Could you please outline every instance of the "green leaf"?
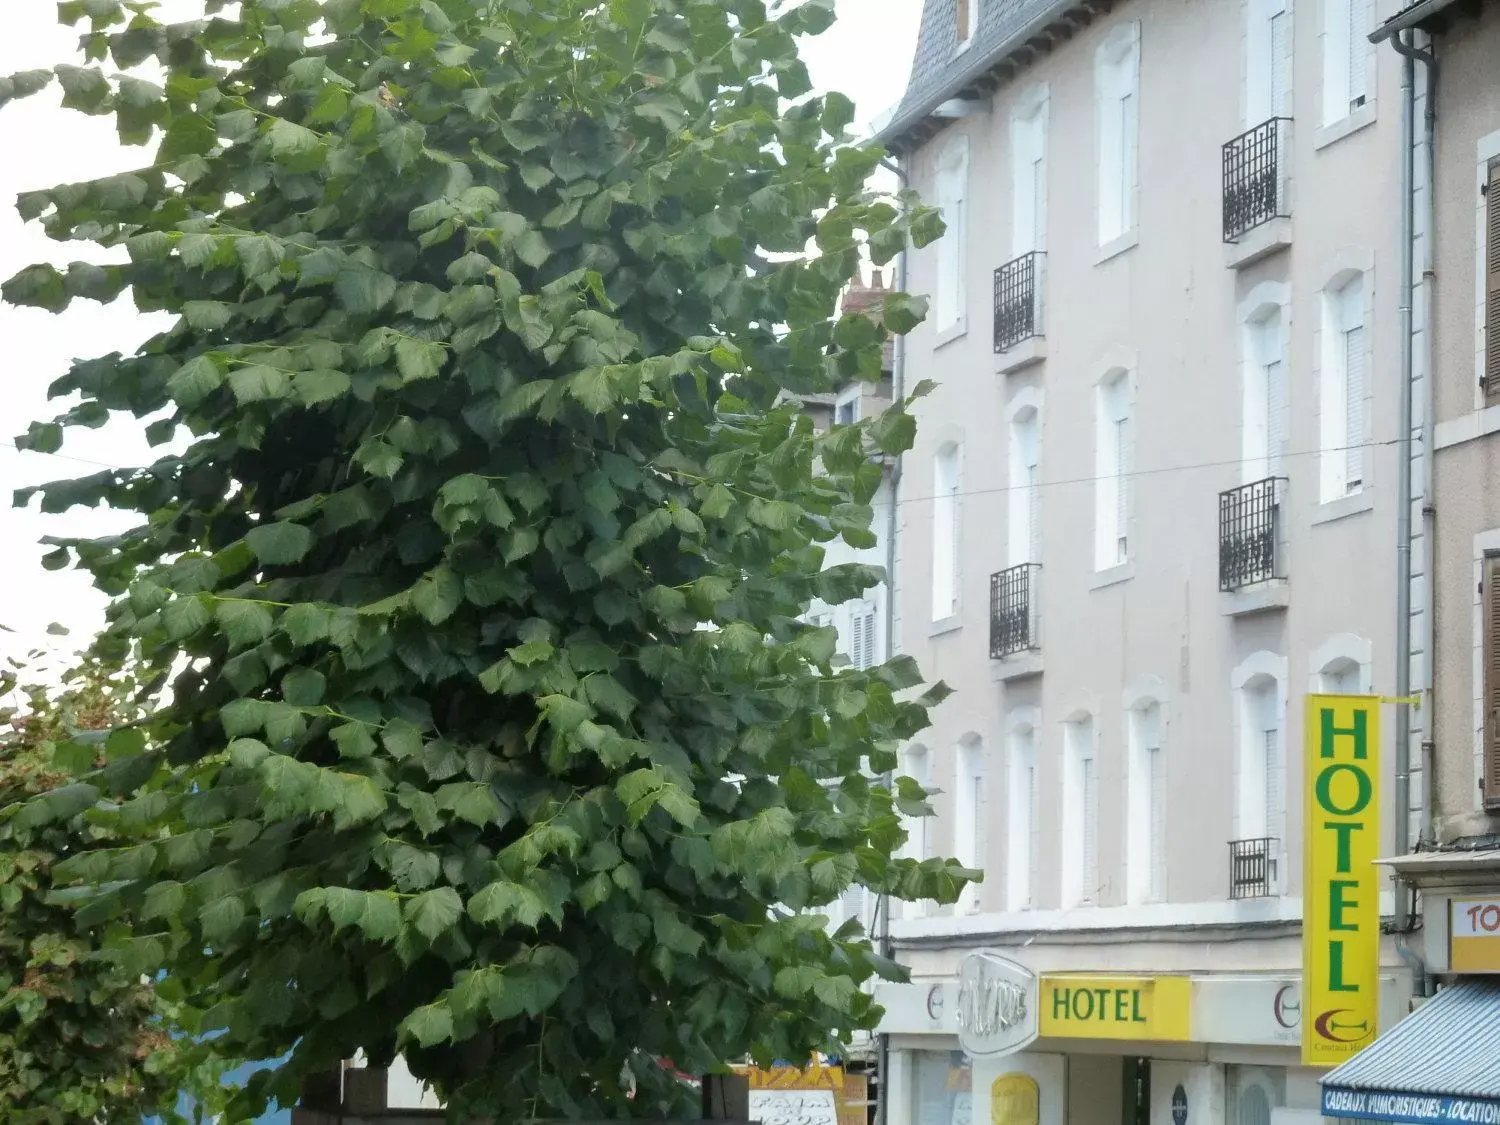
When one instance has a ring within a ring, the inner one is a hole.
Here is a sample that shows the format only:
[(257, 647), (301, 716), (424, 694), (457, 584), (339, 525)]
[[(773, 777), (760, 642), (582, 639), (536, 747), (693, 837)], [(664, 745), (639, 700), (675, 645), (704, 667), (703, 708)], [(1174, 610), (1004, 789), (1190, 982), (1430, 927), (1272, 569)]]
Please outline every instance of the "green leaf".
[(415, 1042), (419, 1047), (428, 1048), (454, 1038), (455, 1031), (452, 1012), (443, 1002), (436, 1002), (416, 1009), (403, 1019), (398, 1028), (398, 1042)]
[(405, 383), (438, 377), (445, 360), (446, 353), (442, 344), (403, 337), (397, 341), (394, 348), (398, 370)]
[(298, 667), (290, 670), (283, 675), (281, 683), (282, 698), (289, 704), (300, 707), (311, 707), (322, 703), (327, 680), (322, 673), (314, 669)]
[(314, 532), (302, 525), (286, 521), (282, 521), (253, 528), (246, 535), (246, 542), (259, 561), (264, 565), (286, 565), (301, 561), (311, 548), (315, 540)]
[(456, 890), (450, 887), (441, 887), (423, 893), (406, 903), (403, 913), (406, 922), (431, 943), (456, 925), (463, 913), (463, 902)]
[(272, 123), (266, 134), (266, 139), (271, 155), (278, 160), (290, 157), (301, 156), (317, 150), (321, 145), (321, 139), (317, 133), (303, 126), (282, 118), (277, 118)]
[(232, 648), (238, 649), (257, 644), (267, 638), (274, 628), (274, 621), (268, 608), (258, 602), (238, 600), (224, 600), (218, 604), (214, 616)]
[(547, 912), (546, 904), (540, 896), (528, 887), (508, 882), (495, 882), (484, 888), (468, 902), (468, 915), (476, 922), (502, 928), (512, 923), (535, 929)]
[(427, 573), (417, 582), (412, 592), (412, 604), (430, 624), (437, 625), (451, 617), (463, 600), (463, 582), (450, 568), (443, 566)]

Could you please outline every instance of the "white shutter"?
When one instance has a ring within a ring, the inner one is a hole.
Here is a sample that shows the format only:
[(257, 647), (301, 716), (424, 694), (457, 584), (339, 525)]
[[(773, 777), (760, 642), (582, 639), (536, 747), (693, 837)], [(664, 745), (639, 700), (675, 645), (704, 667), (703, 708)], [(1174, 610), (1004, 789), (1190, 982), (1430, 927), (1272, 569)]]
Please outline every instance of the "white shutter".
[(1348, 40), (1350, 54), (1348, 62), (1348, 108), (1351, 112), (1363, 106), (1367, 99), (1367, 59), (1370, 45), (1367, 38), (1368, 32), (1369, 0), (1349, 0), (1348, 10), (1350, 21)]
[(1127, 65), (1127, 88), (1121, 98), (1122, 160), (1120, 189), (1121, 193), (1120, 213), (1122, 217), (1122, 233), (1130, 231), (1136, 224), (1133, 210), (1138, 144), (1138, 102), (1134, 81), (1134, 68)]
[(1024, 797), (1026, 803), (1025, 822), (1026, 885), (1023, 903), (1028, 907), (1035, 905), (1036, 889), (1039, 885), (1040, 856), (1039, 837), (1039, 816), (1037, 771), (1033, 758), (1025, 766)]
[(869, 603), (862, 603), (859, 623), (862, 628), (863, 636), (864, 663), (860, 667), (866, 669), (878, 663), (876, 643), (876, 612), (874, 606)]
[(1285, 447), (1285, 429), (1286, 395), (1284, 363), (1279, 358), (1265, 365), (1266, 405), (1266, 426), (1267, 444), (1266, 455), (1267, 477), (1280, 475), (1282, 458)]
[(1123, 564), (1128, 558), (1129, 511), (1129, 421), (1127, 416), (1120, 416), (1115, 423), (1115, 484), (1117, 559)]
[(1283, 819), (1282, 772), (1280, 756), (1280, 732), (1273, 727), (1264, 731), (1265, 778), (1266, 836), (1280, 840), (1283, 829)]
[(1350, 492), (1358, 491), (1363, 484), (1366, 434), (1365, 417), (1366, 388), (1365, 383), (1365, 333), (1362, 324), (1348, 329), (1344, 332), (1345, 413), (1346, 488)]
[(1159, 744), (1147, 747), (1149, 819), (1148, 854), (1149, 872), (1148, 897), (1153, 901), (1161, 901), (1165, 898), (1166, 772), (1163, 752)]
[(1084, 901), (1092, 902), (1096, 901), (1099, 876), (1097, 833), (1098, 800), (1094, 758), (1090, 755), (1080, 759), (1080, 768), (1082, 816), (1081, 896)]
[(1289, 17), (1283, 9), (1270, 17), (1269, 51), (1270, 97), (1271, 115), (1277, 117), (1289, 116), (1288, 82), (1289, 54)]
[(856, 604), (846, 609), (849, 635), (848, 652), (851, 668), (862, 671), (867, 665), (867, 655), (865, 651), (862, 624), (862, 608)]
[(1028, 520), (1027, 537), (1027, 561), (1037, 563), (1041, 561), (1040, 525), (1039, 517), (1040, 497), (1039, 474), (1038, 466), (1034, 459), (1027, 467), (1027, 516)]
[(952, 615), (956, 607), (956, 568), (958, 455), (956, 447), (949, 446), (939, 453), (934, 461), (933, 527), (932, 620), (941, 620)]

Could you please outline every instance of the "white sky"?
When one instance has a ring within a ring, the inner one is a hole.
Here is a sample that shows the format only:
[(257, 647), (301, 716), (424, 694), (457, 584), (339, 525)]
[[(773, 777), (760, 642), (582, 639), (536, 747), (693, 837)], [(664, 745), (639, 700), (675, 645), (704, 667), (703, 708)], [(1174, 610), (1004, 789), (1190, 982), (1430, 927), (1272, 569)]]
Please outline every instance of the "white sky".
[[(69, 429), (61, 457), (16, 451), (8, 442), (33, 419), (49, 418), (60, 409), (46, 400), (46, 388), (77, 358), (90, 358), (116, 351), (128, 354), (165, 321), (140, 315), (128, 300), (103, 308), (91, 302), (76, 302), (64, 316), (0, 305), (0, 352), (4, 357), (4, 377), (0, 379), (0, 624), (17, 632), (0, 635), (0, 656), (18, 655), (37, 645), (58, 645), (44, 630), (55, 621), (72, 630), (67, 645), (82, 644), (100, 627), (105, 600), (80, 572), (44, 572), (39, 563), (42, 535), (98, 535), (129, 525), (104, 510), (77, 510), (65, 516), (42, 516), (35, 507), (19, 511), (9, 504), (15, 487), (94, 472), (100, 467), (147, 463), (154, 455), (143, 439), (144, 424), (123, 416), (98, 431)], [(22, 190), (97, 177), (145, 163), (149, 150), (119, 146), (110, 118), (91, 118), (60, 109), (55, 91), (7, 105), (0, 117), (0, 233), (0, 278), (8, 278), (27, 263), (49, 260), (58, 265), (89, 255), (91, 247), (50, 242), (35, 225), (24, 228), (12, 204)], [(804, 55), (818, 88), (842, 90), (854, 99), (861, 127), (887, 110), (905, 88), (922, 0), (837, 0), (839, 19), (832, 30), (804, 45)], [(75, 61), (76, 32), (56, 24), (51, 0), (6, 0), (7, 28), (0, 40), (0, 74)], [(202, 9), (195, 0), (165, 0), (161, 9), (167, 18), (182, 18)]]

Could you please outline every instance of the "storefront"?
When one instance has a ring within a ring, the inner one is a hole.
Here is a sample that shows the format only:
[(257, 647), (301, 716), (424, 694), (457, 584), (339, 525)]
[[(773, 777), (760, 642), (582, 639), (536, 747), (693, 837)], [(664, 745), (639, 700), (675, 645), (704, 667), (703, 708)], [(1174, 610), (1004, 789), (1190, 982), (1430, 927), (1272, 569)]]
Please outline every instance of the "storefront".
[[(881, 1029), (892, 1036), (890, 1125), (1316, 1125), (1320, 1114), (1319, 1071), (1300, 1067), (1301, 987), (1297, 977), (1243, 974), (1145, 975), (1046, 973), (1037, 975), (1024, 1016), (990, 998), (987, 1010), (1009, 1012), (1013, 1049), (997, 1051), (981, 1040), (978, 1052), (965, 1049), (967, 1021), (976, 998), (958, 978), (883, 987), (877, 997), (887, 1010)], [(1382, 1021), (1389, 1026), (1402, 1011), (1403, 982), (1394, 975), (1381, 976)], [(1017, 965), (1022, 982), (1029, 971)]]

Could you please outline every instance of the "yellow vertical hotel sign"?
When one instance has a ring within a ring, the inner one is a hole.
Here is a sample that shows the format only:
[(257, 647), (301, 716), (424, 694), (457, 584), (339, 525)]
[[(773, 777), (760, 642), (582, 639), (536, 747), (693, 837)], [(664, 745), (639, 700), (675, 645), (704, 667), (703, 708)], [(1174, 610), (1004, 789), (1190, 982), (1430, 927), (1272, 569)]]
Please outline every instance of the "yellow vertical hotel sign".
[(1378, 872), (1374, 864), (1380, 844), (1380, 775), (1379, 696), (1309, 695), (1304, 730), (1304, 913), (1302, 1063), (1311, 1066), (1337, 1065), (1373, 1041), (1377, 1033), (1380, 924)]

